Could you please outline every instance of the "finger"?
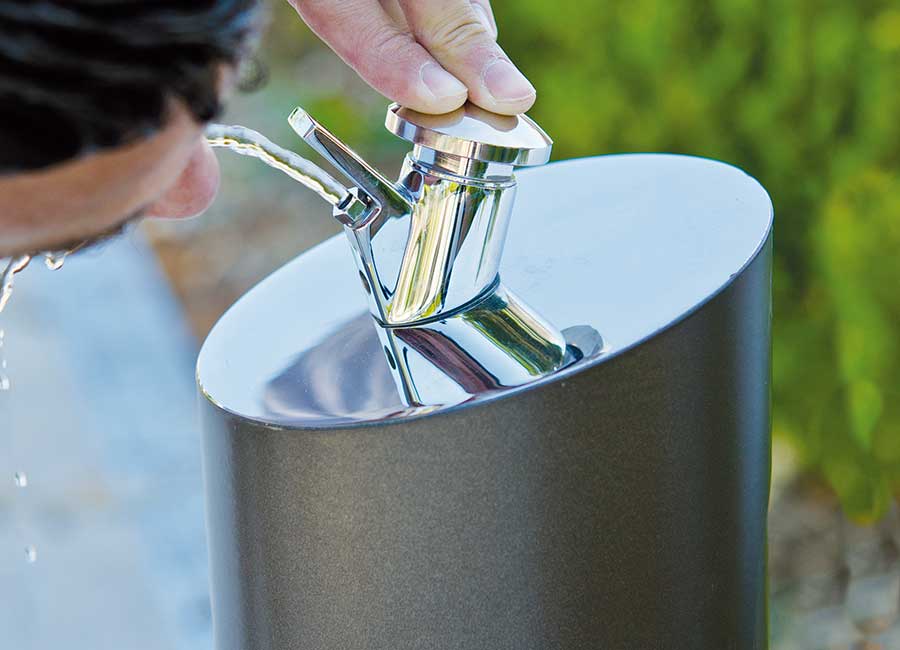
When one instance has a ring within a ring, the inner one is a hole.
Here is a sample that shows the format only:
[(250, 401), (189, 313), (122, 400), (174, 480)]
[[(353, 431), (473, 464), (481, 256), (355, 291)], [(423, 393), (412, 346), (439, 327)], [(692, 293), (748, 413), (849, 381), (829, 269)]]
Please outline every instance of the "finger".
[[(498, 29), (489, 0), (471, 0), (473, 6), (480, 19), (491, 34), (496, 38), (498, 34)], [(398, 0), (378, 0), (385, 11), (396, 24), (403, 29), (409, 30), (407, 20)]]
[(495, 39), (498, 37), (498, 28), (489, 0), (470, 0), (479, 17), (486, 26)]
[(442, 67), (410, 34), (395, 23), (377, 0), (290, 0), (311, 29), (316, 33), (371, 86), (389, 98), (415, 110), (430, 113), (442, 113), (454, 110), (462, 105), (467, 97), (467, 89), (460, 81)]
[[(446, 69), (451, 72), (468, 87), (470, 100), (490, 111), (506, 114), (522, 113), (532, 106), (536, 97), (535, 89), (510, 61), (496, 42), (493, 34), (479, 16), (479, 10), (468, 0), (399, 0), (414, 36), (437, 60)], [(479, 2), (478, 6), (484, 9), (484, 5)]]
[(408, 31), (408, 27), (405, 15), (397, 0), (379, 0), (381, 6), (395, 24), (402, 29)]

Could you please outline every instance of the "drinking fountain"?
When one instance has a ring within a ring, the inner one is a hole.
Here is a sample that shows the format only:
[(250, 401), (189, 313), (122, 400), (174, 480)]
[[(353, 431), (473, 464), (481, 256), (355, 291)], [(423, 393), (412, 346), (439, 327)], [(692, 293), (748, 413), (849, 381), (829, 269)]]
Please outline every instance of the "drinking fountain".
[(765, 553), (770, 444), (771, 201), (759, 183), (737, 168), (709, 159), (667, 154), (608, 155), (547, 164), (553, 141), (527, 116), (498, 116), (468, 104), (454, 113), (434, 117), (394, 105), (387, 110), (386, 128), (413, 145), (394, 183), (299, 108), (288, 119), (296, 133), (348, 180), (323, 184), (344, 232), (303, 253), (239, 299), (212, 329), (199, 355), (197, 373), (201, 398), (214, 632), (217, 650), (435, 649), (767, 648)]

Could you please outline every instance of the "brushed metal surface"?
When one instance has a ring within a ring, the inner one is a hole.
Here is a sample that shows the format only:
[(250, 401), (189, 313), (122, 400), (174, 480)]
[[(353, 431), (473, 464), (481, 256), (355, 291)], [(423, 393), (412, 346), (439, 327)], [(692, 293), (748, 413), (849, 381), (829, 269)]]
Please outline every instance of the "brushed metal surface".
[[(572, 161), (524, 173), (501, 274), (505, 282), (558, 327), (593, 327), (608, 344), (602, 352), (538, 382), (425, 412), (404, 410), (387, 386), (386, 362), (359, 316), (367, 310), (349, 254), (341, 241), (329, 241), (285, 267), (244, 297), (213, 330), (200, 355), (197, 378), (201, 385), (214, 622), (218, 650), (369, 648), (662, 648), (765, 648), (765, 522), (769, 473), (769, 431), (771, 206), (762, 188), (739, 170), (711, 161), (673, 156), (638, 155)], [(304, 309), (327, 268), (330, 272), (317, 309)], [(571, 193), (553, 190), (574, 178)]]

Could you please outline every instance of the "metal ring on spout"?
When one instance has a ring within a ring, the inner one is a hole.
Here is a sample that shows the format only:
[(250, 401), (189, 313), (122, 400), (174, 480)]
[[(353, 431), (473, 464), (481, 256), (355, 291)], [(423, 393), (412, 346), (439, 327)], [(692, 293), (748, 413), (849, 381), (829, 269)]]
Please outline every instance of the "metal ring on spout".
[(513, 184), (514, 166), (501, 163), (491, 163), (480, 161), (432, 150), (420, 145), (415, 145), (411, 157), (417, 166), (425, 168), (430, 174), (466, 184), (483, 184), (500, 187)]

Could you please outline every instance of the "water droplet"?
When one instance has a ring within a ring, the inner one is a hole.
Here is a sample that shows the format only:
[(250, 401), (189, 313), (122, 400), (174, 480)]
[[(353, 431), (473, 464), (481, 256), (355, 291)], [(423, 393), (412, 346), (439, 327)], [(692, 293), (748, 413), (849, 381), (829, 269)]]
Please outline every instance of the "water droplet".
[(16, 486), (20, 488), (25, 488), (28, 484), (28, 480), (27, 475), (23, 472), (16, 472), (14, 475), (14, 481)]
[(59, 251), (57, 252), (44, 252), (44, 258), (45, 266), (50, 270), (55, 271), (61, 268), (64, 264), (69, 251)]
[(0, 368), (5, 369), (7, 368), (7, 360), (5, 359), (0, 359)]
[(26, 561), (32, 564), (37, 561), (37, 550), (35, 546), (30, 545), (25, 547), (25, 551)]
[(11, 387), (11, 383), (9, 377), (5, 375), (0, 375), (0, 391), (9, 391)]

